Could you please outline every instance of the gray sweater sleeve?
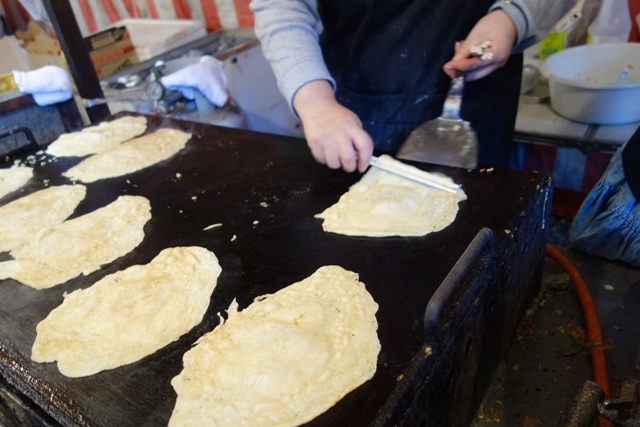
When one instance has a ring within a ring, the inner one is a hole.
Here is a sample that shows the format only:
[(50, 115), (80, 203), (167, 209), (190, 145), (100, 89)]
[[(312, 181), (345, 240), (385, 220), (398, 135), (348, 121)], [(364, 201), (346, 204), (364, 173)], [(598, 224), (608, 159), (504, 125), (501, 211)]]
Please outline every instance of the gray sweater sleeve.
[(293, 105), (293, 98), (298, 90), (307, 83), (317, 80), (326, 80), (335, 88), (335, 82), (326, 67), (318, 41), (322, 30), (322, 25), (317, 10), (317, 0), (252, 0), (250, 7), (254, 13), (256, 37), (260, 40), (264, 55), (269, 62), (276, 77), (279, 89), (289, 104), (291, 110), (295, 112)]
[(489, 12), (499, 9), (501, 9), (511, 17), (517, 29), (517, 39), (512, 52), (520, 52), (541, 40), (552, 28), (558, 20), (576, 4), (576, 0), (498, 0), (490, 7)]
[[(325, 65), (318, 40), (323, 28), (317, 9), (317, 0), (252, 0), (250, 6), (254, 14), (256, 35), (261, 43), (264, 55), (269, 62), (275, 75), (280, 90), (294, 113), (293, 98), (298, 90), (307, 83), (317, 80), (327, 80), (335, 89), (335, 82)], [(500, 0), (495, 2), (489, 10), (503, 9), (513, 20), (517, 29), (517, 41), (512, 52), (518, 52), (540, 40), (563, 14), (574, 4), (576, 0)], [(553, 10), (549, 14), (550, 6)]]
[(516, 41), (514, 45), (513, 52), (518, 52), (522, 51), (527, 47), (535, 43), (536, 34), (536, 30), (530, 10), (525, 0), (497, 0), (488, 11), (503, 10), (512, 19), (516, 27), (517, 35)]

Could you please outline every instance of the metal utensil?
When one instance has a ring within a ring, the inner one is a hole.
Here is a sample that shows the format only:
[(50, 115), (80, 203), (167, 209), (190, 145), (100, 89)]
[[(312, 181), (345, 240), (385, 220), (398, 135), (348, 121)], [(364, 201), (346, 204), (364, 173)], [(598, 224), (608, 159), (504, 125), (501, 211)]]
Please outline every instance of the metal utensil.
[(442, 114), (438, 118), (428, 121), (412, 131), (397, 154), (398, 158), (413, 160), (456, 167), (469, 168), (476, 168), (478, 159), (478, 141), (476, 133), (471, 127), (469, 122), (463, 120), (460, 116), (460, 109), (464, 85), (464, 76), (460, 75), (452, 79), (450, 88), (444, 103)]
[(452, 193), (456, 193), (460, 189), (460, 185), (446, 179), (425, 171), (420, 170), (411, 166), (403, 164), (386, 155), (383, 155), (379, 158), (373, 155), (370, 162), (370, 166), (395, 174), (414, 181), (428, 186)]

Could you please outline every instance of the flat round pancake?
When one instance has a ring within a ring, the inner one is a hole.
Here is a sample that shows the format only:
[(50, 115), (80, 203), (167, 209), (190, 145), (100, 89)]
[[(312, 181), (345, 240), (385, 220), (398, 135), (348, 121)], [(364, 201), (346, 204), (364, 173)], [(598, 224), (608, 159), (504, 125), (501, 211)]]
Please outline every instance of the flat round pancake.
[(378, 324), (375, 316), (378, 306), (355, 274), (337, 266), (326, 266), (319, 269), (311, 276), (253, 303), (243, 311), (234, 314), (232, 309), (227, 321), (200, 339), (196, 346), (183, 356), (184, 370), (171, 381), (178, 396), (169, 426), (192, 426), (213, 425), (220, 427), (296, 426), (311, 420), (327, 410), (348, 393), (372, 377), (375, 373), (380, 345), (377, 333)]
[(11, 251), (14, 260), (10, 261), (0, 262), (0, 280), (10, 278), (37, 289), (49, 288), (74, 278), (81, 274), (87, 275), (97, 270), (102, 266), (126, 254), (135, 248), (144, 239), (144, 225), (151, 217), (149, 200), (140, 196), (120, 196), (117, 200), (104, 207), (82, 216), (67, 221), (53, 228), (44, 230), (30, 238), (29, 242)]
[(85, 128), (82, 131), (63, 134), (46, 149), (47, 154), (59, 157), (80, 157), (98, 153), (107, 150), (135, 137), (144, 133), (147, 127), (147, 119), (143, 117), (126, 116), (115, 120), (103, 122), (98, 125)]
[[(462, 189), (452, 194), (376, 168), (370, 168), (361, 179), (348, 190), (335, 204), (316, 216), (324, 220), (322, 226), (325, 231), (346, 235), (375, 237), (392, 236), (420, 236), (439, 231), (452, 223), (456, 216), (459, 202), (468, 198)], [(453, 182), (450, 178), (442, 176), (441, 178)]]
[(197, 247), (178, 247), (165, 249), (148, 264), (133, 266), (105, 277), (86, 289), (76, 291), (66, 295), (63, 303), (37, 325), (37, 336), (32, 348), (32, 359), (37, 362), (58, 362), (58, 368), (63, 375), (70, 377), (82, 377), (135, 362), (176, 340), (202, 321), (221, 270), (216, 256), (205, 248)]
[(128, 174), (146, 168), (171, 157), (184, 148), (191, 135), (182, 131), (168, 128), (162, 128), (150, 134), (125, 142), (105, 151), (99, 153), (84, 160), (67, 171), (63, 175), (74, 181), (81, 181), (87, 183)]
[(14, 167), (16, 168), (0, 169), (0, 199), (6, 195), (17, 190), (27, 183), (29, 179), (33, 176), (33, 169), (29, 167)]
[(9, 251), (27, 243), (42, 230), (47, 230), (60, 224), (70, 216), (86, 195), (86, 187), (82, 185), (65, 185), (61, 186), (55, 186), (32, 193), (0, 207), (0, 252)]

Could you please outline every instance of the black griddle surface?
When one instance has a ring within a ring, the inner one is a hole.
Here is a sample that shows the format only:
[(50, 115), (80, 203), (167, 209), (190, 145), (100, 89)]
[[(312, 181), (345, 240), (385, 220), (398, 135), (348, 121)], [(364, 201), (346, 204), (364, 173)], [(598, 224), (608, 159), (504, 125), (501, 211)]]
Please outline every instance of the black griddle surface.
[[(135, 250), (87, 277), (82, 276), (54, 288), (38, 291), (11, 280), (0, 281), (0, 367), (3, 376), (65, 425), (130, 426), (167, 425), (176, 397), (169, 381), (182, 370), (182, 356), (198, 338), (219, 324), (217, 313), (223, 312), (236, 297), (242, 310), (258, 296), (271, 293), (311, 275), (319, 266), (335, 264), (357, 273), (380, 307), (377, 316), (382, 347), (375, 376), (308, 425), (369, 426), (423, 342), (423, 320), (426, 303), (481, 227), (491, 228), (498, 239), (509, 238), (505, 231), (521, 212), (524, 201), (534, 194), (539, 175), (505, 170), (468, 171), (422, 164), (420, 168), (445, 172), (462, 185), (469, 199), (461, 203), (456, 221), (443, 231), (423, 237), (360, 238), (325, 233), (316, 215), (331, 205), (361, 177), (315, 164), (303, 139), (149, 117), (148, 133), (160, 127), (172, 127), (194, 133), (186, 148), (170, 159), (137, 173), (87, 184), (87, 195), (72, 217), (84, 214), (110, 203), (123, 194), (146, 196), (152, 204), (152, 218), (145, 227), (145, 239)], [(83, 378), (66, 378), (59, 373), (55, 364), (37, 364), (28, 360), (37, 324), (62, 302), (64, 293), (87, 287), (104, 276), (134, 264), (147, 263), (166, 247), (203, 245), (215, 253), (223, 269), (203, 322), (177, 341), (138, 362)], [(35, 176), (24, 189), (0, 200), (2, 204), (45, 187), (70, 183), (60, 174), (79, 162), (80, 158), (58, 158), (35, 166)], [(207, 226), (218, 223), (223, 226), (204, 231)]]

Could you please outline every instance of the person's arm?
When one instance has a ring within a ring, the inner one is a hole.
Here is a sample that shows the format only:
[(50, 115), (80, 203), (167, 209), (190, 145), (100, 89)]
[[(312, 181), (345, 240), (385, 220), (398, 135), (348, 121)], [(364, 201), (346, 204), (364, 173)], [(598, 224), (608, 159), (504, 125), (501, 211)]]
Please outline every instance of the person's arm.
[(535, 43), (537, 35), (537, 30), (536, 23), (529, 7), (529, 2), (526, 0), (498, 0), (489, 8), (488, 14), (498, 10), (504, 12), (512, 21), (516, 30), (516, 38), (512, 47), (511, 52), (516, 53), (522, 51), (527, 47)]
[(498, 0), (490, 7), (489, 12), (496, 10), (503, 10), (513, 21), (516, 27), (518, 35), (514, 46), (512, 52), (515, 53), (522, 51), (543, 39), (546, 35), (561, 18), (579, 2), (576, 0)]
[(316, 161), (335, 169), (342, 167), (345, 171), (351, 172), (357, 169), (362, 172), (368, 167), (373, 150), (373, 142), (370, 137), (362, 128), (361, 122), (354, 113), (338, 104), (334, 96), (335, 83), (324, 62), (318, 40), (322, 29), (315, 0), (252, 0), (251, 7), (254, 13), (256, 34), (261, 43), (263, 51), (273, 70), (281, 92), (288, 101), (293, 112), (299, 116), (302, 122), (306, 140)]
[(356, 114), (341, 105), (336, 101), (333, 89), (327, 81), (320, 80), (306, 84), (298, 90), (294, 98), (294, 106), (302, 121), (307, 142), (316, 161), (333, 169), (341, 168), (348, 172), (359, 171), (364, 172), (368, 166), (373, 152), (373, 142), (370, 136), (363, 130), (361, 122)]
[[(466, 39), (456, 45), (454, 55), (451, 61), (444, 65), (444, 71), (452, 77), (458, 72), (465, 72), (467, 80), (475, 80), (484, 77), (505, 64), (510, 54), (519, 52), (541, 40), (559, 19), (572, 7), (576, 4), (576, 0), (499, 0), (492, 5), (487, 15), (478, 22), (471, 31)], [(493, 57), (489, 59), (472, 58), (470, 55), (471, 47), (481, 44), (486, 41), (490, 41)]]
[(298, 89), (307, 83), (317, 80), (326, 80), (335, 88), (335, 83), (324, 62), (319, 43), (319, 35), (322, 31), (322, 25), (317, 10), (317, 2), (313, 0), (251, 0), (250, 7), (254, 14), (256, 36), (260, 41), (262, 50), (265, 57), (269, 62), (274, 73), (280, 90), (294, 112), (293, 103), (293, 98)]
[[(465, 79), (470, 81), (479, 79), (486, 76), (507, 62), (517, 38), (517, 30), (513, 20), (502, 10), (495, 10), (479, 20), (464, 40), (456, 43), (454, 55), (451, 60), (443, 66), (445, 73), (452, 77), (461, 72), (465, 74)], [(492, 57), (484, 58), (471, 56), (472, 47), (481, 45), (487, 41), (491, 42), (489, 48)]]

